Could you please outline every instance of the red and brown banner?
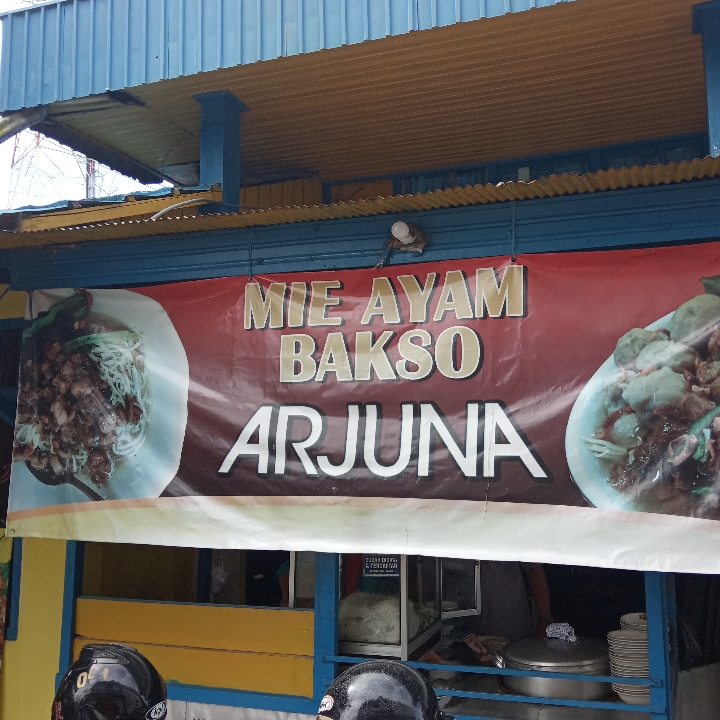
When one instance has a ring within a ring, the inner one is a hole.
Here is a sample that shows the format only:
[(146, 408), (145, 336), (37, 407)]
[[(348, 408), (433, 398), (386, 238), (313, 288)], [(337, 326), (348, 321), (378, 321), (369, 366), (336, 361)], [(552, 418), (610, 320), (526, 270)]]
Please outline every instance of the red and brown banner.
[(692, 568), (717, 571), (720, 485), (720, 244), (694, 246), (463, 260), (385, 268), (213, 279), (128, 290), (54, 290), (32, 294), (23, 346), (8, 525), (10, 533), (187, 545), (420, 553), (463, 557), (518, 558), (654, 569), (691, 569), (681, 558), (693, 553)]

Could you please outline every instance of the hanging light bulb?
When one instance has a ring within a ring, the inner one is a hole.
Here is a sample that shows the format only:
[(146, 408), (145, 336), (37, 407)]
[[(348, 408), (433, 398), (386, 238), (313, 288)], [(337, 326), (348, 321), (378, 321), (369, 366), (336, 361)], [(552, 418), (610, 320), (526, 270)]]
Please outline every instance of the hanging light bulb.
[(415, 225), (407, 223), (403, 221), (396, 221), (391, 227), (391, 234), (396, 248), (416, 252), (421, 252), (428, 240), (425, 234), (418, 229)]
[(415, 239), (411, 231), (411, 226), (402, 221), (396, 221), (391, 228), (391, 234), (401, 243), (406, 245), (412, 243)]

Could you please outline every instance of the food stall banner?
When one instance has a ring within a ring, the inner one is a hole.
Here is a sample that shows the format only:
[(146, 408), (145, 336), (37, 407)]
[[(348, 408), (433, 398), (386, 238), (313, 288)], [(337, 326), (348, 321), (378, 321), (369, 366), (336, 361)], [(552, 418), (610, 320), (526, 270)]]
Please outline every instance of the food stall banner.
[(67, 289), (32, 293), (23, 339), (8, 534), (204, 547), (286, 549), (536, 561), (656, 570), (720, 572), (720, 242), (694, 246), (457, 260), (385, 268), (232, 277), (130, 289)]

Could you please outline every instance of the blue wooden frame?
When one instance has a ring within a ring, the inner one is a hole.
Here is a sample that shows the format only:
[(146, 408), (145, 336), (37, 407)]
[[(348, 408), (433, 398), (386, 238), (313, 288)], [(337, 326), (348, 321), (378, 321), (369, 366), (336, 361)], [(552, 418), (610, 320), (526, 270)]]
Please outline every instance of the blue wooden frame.
[[(625, 684), (650, 686), (650, 706), (639, 706), (617, 703), (592, 701), (562, 700), (503, 694), (446, 690), (436, 690), (437, 695), (504, 702), (515, 702), (554, 706), (589, 708), (642, 713), (654, 720), (671, 720), (673, 711), (674, 686), (677, 668), (674, 642), (670, 639), (676, 636), (674, 574), (645, 572), (646, 611), (648, 616), (649, 679), (577, 675), (579, 674), (538, 672), (470, 666), (456, 666), (455, 669), (464, 672), (487, 675), (504, 675), (559, 678), (596, 682), (621, 682)], [(362, 662), (365, 658), (332, 654), (320, 658), (325, 663), (344, 663), (351, 664)], [(446, 669), (446, 666), (420, 662), (406, 662), (411, 666), (424, 669)], [(469, 720), (487, 720), (474, 716), (455, 716)], [(337, 633), (337, 617), (333, 627)]]
[[(173, 700), (296, 713), (315, 714), (320, 700), (337, 673), (337, 663), (361, 663), (365, 658), (338, 655), (338, 608), (340, 585), (338, 554), (317, 553), (314, 619), (314, 669), (313, 698), (215, 688), (170, 682), (167, 687), (169, 699)], [(667, 720), (671, 719), (676, 663), (671, 637), (675, 637), (674, 575), (646, 571), (645, 578), (650, 670), (650, 679), (624, 678), (623, 683), (650, 686), (651, 702), (650, 706), (635, 706), (618, 703), (577, 701), (471, 692), (437, 690), (438, 695), (506, 702), (522, 702), (543, 705), (592, 708), (636, 712), (649, 716), (653, 720)], [(68, 541), (67, 546), (59, 670), (56, 685), (72, 661), (72, 648), (76, 602), (82, 590), (84, 543)], [(460, 671), (478, 674), (533, 676), (575, 679), (593, 682), (613, 682), (620, 678), (537, 672), (468, 666), (459, 666)], [(443, 669), (442, 665), (409, 661), (410, 666), (426, 669)], [(494, 720), (473, 716), (457, 716), (457, 720)]]
[(328, 686), (337, 674), (336, 662), (327, 658), (337, 655), (338, 647), (338, 628), (339, 580), (339, 554), (317, 553), (315, 562), (316, 572), (315, 584), (314, 653), (314, 699), (318, 704)]
[(13, 538), (10, 583), (9, 588), (10, 610), (8, 622), (5, 631), (5, 641), (15, 641), (18, 637), (19, 627), (20, 605), (21, 576), (22, 568), (22, 538)]
[(0, 267), (8, 270), (14, 290), (66, 287), (124, 286), (238, 275), (300, 271), (374, 267), (383, 250), (393, 221), (400, 219), (414, 223), (429, 236), (429, 243), (421, 257), (411, 253), (394, 253), (387, 265), (396, 266), (413, 263), (511, 254), (510, 231), (514, 224), (517, 254), (651, 246), (666, 243), (688, 243), (720, 238), (720, 179), (662, 186), (438, 210), (390, 214), (370, 217), (186, 234), (177, 236), (0, 250)]
[(85, 546), (83, 542), (75, 541), (67, 541), (66, 546), (65, 572), (63, 594), (61, 637), (58, 670), (56, 677), (56, 690), (65, 672), (72, 663), (72, 655), (75, 623), (76, 601), (82, 591), (84, 550)]

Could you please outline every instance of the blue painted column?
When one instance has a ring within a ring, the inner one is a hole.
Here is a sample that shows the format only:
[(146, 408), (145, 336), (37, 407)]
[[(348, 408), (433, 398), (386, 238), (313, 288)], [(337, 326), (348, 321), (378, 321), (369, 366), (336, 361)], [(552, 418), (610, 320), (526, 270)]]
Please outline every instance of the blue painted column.
[(668, 720), (672, 719), (676, 657), (675, 583), (673, 574), (645, 572), (646, 609), (648, 629), (649, 677), (657, 682), (650, 687), (650, 705), (656, 709), (650, 716), (654, 720)]
[(22, 560), (22, 538), (13, 538), (10, 585), (9, 592), (9, 618), (5, 636), (5, 641), (14, 641), (18, 639), (20, 604), (20, 595)]
[(720, 0), (713, 0), (693, 6), (693, 33), (702, 35), (708, 114), (709, 154), (713, 156), (720, 156)]
[(235, 212), (239, 209), (240, 199), (240, 134), (240, 114), (249, 109), (229, 91), (217, 91), (195, 95), (194, 99), (199, 102), (201, 109), (200, 160), (200, 184), (209, 186), (220, 183), (222, 190), (223, 207), (218, 205), (206, 206), (206, 211), (216, 211)]
[(319, 702), (331, 682), (336, 678), (336, 663), (324, 661), (324, 656), (337, 656), (338, 632), (339, 572), (339, 555), (327, 553), (316, 553), (316, 584), (314, 614), (314, 688), (313, 697)]
[(74, 541), (67, 541), (66, 548), (65, 579), (64, 585), (60, 653), (58, 672), (56, 679), (56, 689), (66, 671), (72, 663), (76, 600), (82, 593), (84, 550), (85, 546), (84, 542)]

